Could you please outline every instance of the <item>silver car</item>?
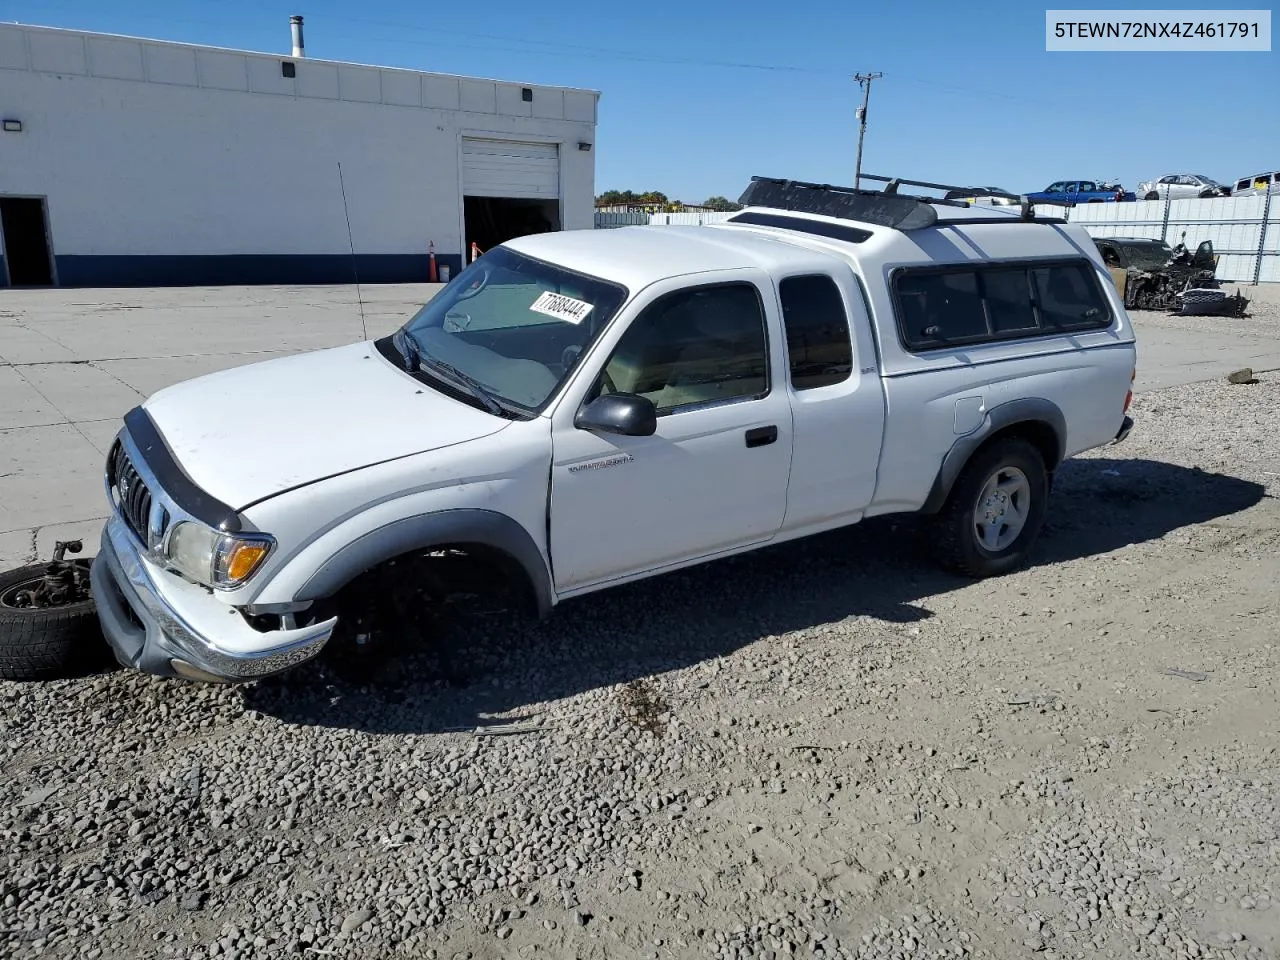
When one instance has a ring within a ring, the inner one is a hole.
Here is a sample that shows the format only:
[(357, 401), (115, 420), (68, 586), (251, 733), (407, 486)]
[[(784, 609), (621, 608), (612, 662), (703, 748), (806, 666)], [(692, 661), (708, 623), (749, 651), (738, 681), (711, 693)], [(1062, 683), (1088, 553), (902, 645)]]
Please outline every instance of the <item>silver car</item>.
[(1195, 198), (1206, 198), (1231, 195), (1231, 188), (1203, 175), (1195, 174), (1170, 174), (1156, 180), (1140, 183), (1136, 192), (1139, 198), (1145, 200), (1155, 200)]

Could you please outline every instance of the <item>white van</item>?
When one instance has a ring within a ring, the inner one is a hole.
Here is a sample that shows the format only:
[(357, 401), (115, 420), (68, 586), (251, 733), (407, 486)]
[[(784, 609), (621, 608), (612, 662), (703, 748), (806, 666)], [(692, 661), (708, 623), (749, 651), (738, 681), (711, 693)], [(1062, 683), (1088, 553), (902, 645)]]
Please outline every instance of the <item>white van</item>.
[(1280, 171), (1262, 173), (1249, 177), (1242, 178), (1236, 181), (1232, 190), (1232, 196), (1246, 196), (1263, 195), (1269, 193), (1280, 193)]

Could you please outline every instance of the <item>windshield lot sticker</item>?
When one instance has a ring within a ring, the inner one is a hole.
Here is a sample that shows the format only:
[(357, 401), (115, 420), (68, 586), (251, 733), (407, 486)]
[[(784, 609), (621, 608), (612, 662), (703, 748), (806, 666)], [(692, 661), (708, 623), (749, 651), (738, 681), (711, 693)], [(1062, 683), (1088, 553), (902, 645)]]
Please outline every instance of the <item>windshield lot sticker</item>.
[(529, 309), (555, 318), (576, 324), (580, 323), (589, 313), (593, 309), (593, 305), (567, 296), (546, 291), (531, 305)]

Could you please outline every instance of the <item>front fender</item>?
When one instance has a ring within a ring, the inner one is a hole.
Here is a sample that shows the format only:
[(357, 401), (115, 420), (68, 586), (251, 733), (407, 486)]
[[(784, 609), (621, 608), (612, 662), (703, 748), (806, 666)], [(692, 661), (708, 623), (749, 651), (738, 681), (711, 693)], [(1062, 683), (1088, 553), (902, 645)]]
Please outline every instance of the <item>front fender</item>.
[[(537, 533), (545, 528), (545, 496), (523, 476), (426, 489), (364, 505), (337, 515), (334, 521), (309, 534), (298, 533), (295, 544), (279, 554), (251, 595), (231, 600), (259, 613), (293, 610), (330, 596), (362, 571), (408, 551), (421, 550), (448, 543), (473, 543), (500, 552), (525, 573), (541, 613), (552, 604), (550, 560)], [(299, 518), (297, 505), (289, 509), (290, 522), (278, 522), (281, 529), (305, 529), (309, 521)], [(269, 527), (280, 518), (266, 516), (262, 519)], [(316, 509), (321, 517), (329, 511)]]
[(478, 544), (500, 551), (518, 564), (529, 581), (540, 616), (545, 616), (554, 604), (549, 573), (540, 551), (527, 531), (517, 522), (504, 514), (484, 509), (460, 508), (401, 518), (375, 528), (344, 546), (323, 563), (308, 577), (295, 594), (296, 601), (314, 601), (330, 597), (361, 573), (402, 554), (447, 544)]

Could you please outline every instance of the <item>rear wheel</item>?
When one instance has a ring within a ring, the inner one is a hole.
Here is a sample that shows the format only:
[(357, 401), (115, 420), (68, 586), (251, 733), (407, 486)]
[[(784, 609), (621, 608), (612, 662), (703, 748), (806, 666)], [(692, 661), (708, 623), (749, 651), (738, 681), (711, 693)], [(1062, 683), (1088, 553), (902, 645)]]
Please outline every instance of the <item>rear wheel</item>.
[(947, 567), (969, 576), (981, 578), (1004, 574), (1022, 565), (1041, 529), (1047, 507), (1048, 477), (1043, 457), (1034, 445), (1018, 436), (995, 441), (975, 455), (961, 472), (938, 519), (940, 560)]

